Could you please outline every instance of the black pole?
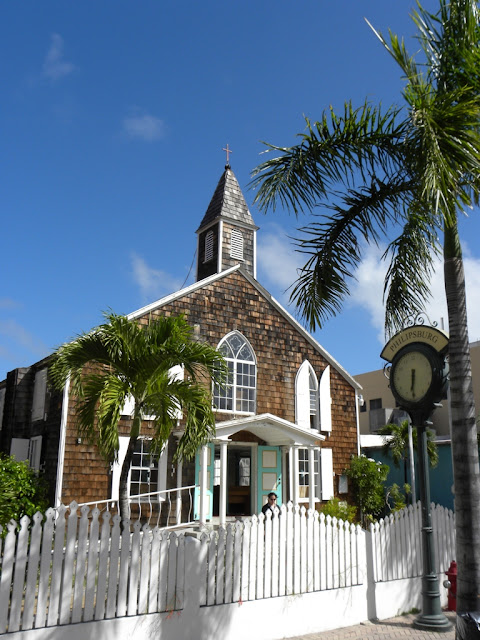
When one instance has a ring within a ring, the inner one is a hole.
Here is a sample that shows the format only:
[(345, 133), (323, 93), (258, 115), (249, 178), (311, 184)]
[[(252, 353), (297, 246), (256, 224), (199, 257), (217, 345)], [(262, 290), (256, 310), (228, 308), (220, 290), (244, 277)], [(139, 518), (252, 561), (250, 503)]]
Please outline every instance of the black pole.
[(423, 425), (417, 427), (418, 443), (417, 441), (420, 488), (420, 495), (422, 510), (422, 540), (423, 562), (422, 591), (422, 611), (412, 625), (420, 630), (449, 631), (453, 626), (441, 610), (440, 599), (439, 583), (435, 568), (435, 556), (430, 499), (429, 465), (428, 461), (426, 425), (423, 420), (417, 418), (416, 423)]

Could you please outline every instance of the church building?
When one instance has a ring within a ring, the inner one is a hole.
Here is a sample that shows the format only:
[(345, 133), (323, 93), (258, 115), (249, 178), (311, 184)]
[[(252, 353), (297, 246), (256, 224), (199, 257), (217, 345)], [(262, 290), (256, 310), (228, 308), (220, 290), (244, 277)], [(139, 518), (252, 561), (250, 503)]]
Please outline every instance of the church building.
[[(130, 319), (145, 325), (157, 316), (185, 314), (196, 339), (216, 347), (227, 360), (229, 375), (224, 387), (214, 386), (212, 393), (216, 419), (216, 437), (198, 452), (195, 461), (174, 462), (174, 453), (182, 428), (182, 420), (157, 459), (150, 456), (148, 436), (139, 441), (130, 474), (130, 496), (195, 486), (193, 519), (204, 524), (216, 519), (223, 524), (227, 518), (259, 514), (269, 492), (276, 492), (279, 504), (291, 501), (313, 508), (334, 496), (348, 493), (344, 471), (359, 446), (357, 411), (360, 386), (327, 351), (280, 305), (256, 279), (256, 226), (231, 167), (227, 164), (197, 231), (197, 266), (195, 283), (129, 314)], [(50, 357), (34, 365), (12, 371), (0, 385), (0, 450), (28, 459), (35, 468), (44, 469), (55, 504), (86, 503), (117, 499), (120, 468), (127, 446), (130, 423), (129, 408), (125, 407), (120, 426), (121, 435), (118, 464), (106, 465), (94, 447), (81, 441), (76, 431), (75, 399), (66, 388), (62, 395), (50, 391), (46, 382)]]

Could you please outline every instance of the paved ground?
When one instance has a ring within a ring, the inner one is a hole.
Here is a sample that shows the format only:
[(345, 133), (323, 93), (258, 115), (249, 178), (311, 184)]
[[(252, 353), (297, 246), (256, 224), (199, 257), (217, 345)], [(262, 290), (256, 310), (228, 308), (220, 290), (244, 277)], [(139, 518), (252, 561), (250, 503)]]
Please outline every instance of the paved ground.
[[(440, 633), (431, 631), (423, 631), (413, 628), (412, 623), (418, 615), (410, 614), (404, 616), (376, 622), (368, 622), (358, 625), (330, 631), (299, 636), (290, 640), (360, 640), (374, 638), (380, 640), (393, 640), (397, 639), (406, 640), (410, 639), (421, 640), (455, 640), (455, 631), (454, 627), (449, 631)], [(446, 615), (451, 622), (455, 623), (455, 612), (446, 612)]]

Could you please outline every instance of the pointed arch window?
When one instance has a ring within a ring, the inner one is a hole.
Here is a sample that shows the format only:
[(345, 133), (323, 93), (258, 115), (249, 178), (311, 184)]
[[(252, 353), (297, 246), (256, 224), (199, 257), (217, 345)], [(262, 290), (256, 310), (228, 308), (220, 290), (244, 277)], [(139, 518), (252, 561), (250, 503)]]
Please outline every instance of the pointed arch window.
[(256, 396), (256, 360), (254, 352), (251, 346), (244, 336), (235, 330), (227, 336), (219, 343), (218, 350), (225, 358), (228, 368), (228, 376), (224, 385), (214, 385), (213, 395), (215, 407), (220, 411), (255, 414)]
[(297, 373), (295, 385), (296, 411), (296, 423), (305, 428), (314, 428), (322, 431), (331, 432), (332, 428), (331, 407), (330, 376), (330, 365), (327, 366), (322, 373), (319, 382), (311, 364), (306, 359), (300, 367)]
[(306, 359), (300, 367), (297, 373), (296, 380), (296, 420), (297, 424), (306, 428), (314, 428), (318, 429), (319, 416), (318, 389), (318, 381), (312, 366)]

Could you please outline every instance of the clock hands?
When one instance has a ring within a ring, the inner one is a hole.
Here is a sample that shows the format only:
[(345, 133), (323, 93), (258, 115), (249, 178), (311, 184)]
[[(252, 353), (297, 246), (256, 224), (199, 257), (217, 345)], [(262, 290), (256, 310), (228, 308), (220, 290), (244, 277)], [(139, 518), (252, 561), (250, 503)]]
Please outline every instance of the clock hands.
[(415, 397), (415, 393), (414, 389), (415, 385), (415, 369), (411, 369), (411, 386), (412, 396)]

